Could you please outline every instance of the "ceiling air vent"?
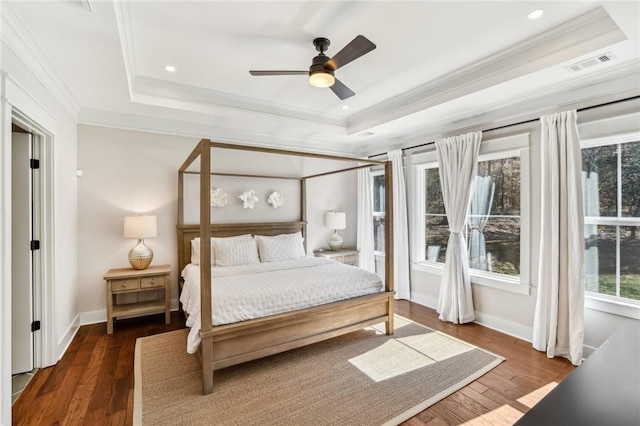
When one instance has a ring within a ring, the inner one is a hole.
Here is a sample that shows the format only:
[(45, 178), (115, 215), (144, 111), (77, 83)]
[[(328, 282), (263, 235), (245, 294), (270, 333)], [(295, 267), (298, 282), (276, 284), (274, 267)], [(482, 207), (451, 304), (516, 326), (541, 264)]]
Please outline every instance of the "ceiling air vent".
[(598, 56), (590, 58), (566, 67), (566, 69), (573, 72), (577, 72), (590, 67), (604, 63), (616, 58), (611, 52), (607, 52)]

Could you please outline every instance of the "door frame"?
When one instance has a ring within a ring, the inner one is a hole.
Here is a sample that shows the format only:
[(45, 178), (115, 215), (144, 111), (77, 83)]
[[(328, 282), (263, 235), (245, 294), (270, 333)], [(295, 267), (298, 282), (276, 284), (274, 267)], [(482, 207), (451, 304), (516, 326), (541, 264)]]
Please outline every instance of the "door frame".
[(41, 170), (40, 175), (40, 203), (33, 215), (39, 214), (41, 247), (40, 252), (40, 266), (37, 271), (34, 304), (40, 317), (42, 326), (39, 335), (35, 336), (34, 362), (39, 368), (56, 364), (56, 350), (54, 314), (55, 310), (54, 253), (55, 230), (54, 191), (54, 170), (55, 136), (57, 132), (57, 121), (53, 115), (6, 73), (2, 72), (0, 76), (0, 130), (0, 173), (2, 184), (0, 188), (0, 364), (0, 424), (10, 424), (11, 414), (11, 248), (11, 131), (11, 125), (13, 121), (39, 137)]
[[(52, 285), (53, 269), (52, 257), (48, 255), (52, 252), (53, 229), (52, 214), (48, 214), (51, 210), (51, 203), (47, 201), (46, 194), (52, 192), (51, 160), (51, 154), (52, 136), (36, 123), (14, 108), (12, 114), (12, 122), (31, 133), (33, 150), (32, 157), (40, 160), (40, 169), (33, 181), (32, 214), (33, 227), (32, 232), (41, 242), (40, 249), (33, 252), (32, 267), (33, 319), (41, 321), (41, 329), (34, 332), (33, 339), (34, 349), (33, 360), (35, 369), (51, 365), (56, 362), (54, 352), (55, 342), (46, 338), (53, 336), (53, 310), (47, 308), (52, 305), (53, 291)], [(47, 354), (47, 348), (51, 349), (51, 353)], [(49, 187), (49, 192), (44, 188)]]

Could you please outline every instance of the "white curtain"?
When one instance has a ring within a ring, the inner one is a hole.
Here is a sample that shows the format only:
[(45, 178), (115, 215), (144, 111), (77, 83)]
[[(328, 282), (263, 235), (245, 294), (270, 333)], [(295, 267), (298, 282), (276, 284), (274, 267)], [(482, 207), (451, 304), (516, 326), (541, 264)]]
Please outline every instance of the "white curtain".
[[(598, 242), (599, 236), (598, 225), (592, 224), (585, 224), (585, 291), (599, 292), (599, 253)], [(592, 163), (590, 169), (582, 172), (582, 183), (584, 202), (584, 217), (600, 216), (599, 187), (599, 179), (597, 171)], [(595, 163), (595, 158), (591, 158), (592, 162)]]
[(484, 229), (489, 217), (492, 205), (495, 188), (495, 183), (492, 182), (491, 176), (476, 176), (474, 185), (473, 194), (471, 199), (468, 224), (470, 229), (468, 249), (469, 253), (469, 268), (478, 270), (489, 271), (491, 266), (488, 260), (484, 233)]
[(576, 122), (576, 110), (541, 117), (541, 204), (540, 260), (537, 280), (538, 286), (533, 328), (533, 348), (547, 352), (547, 357), (562, 356), (568, 358), (575, 366), (582, 362), (584, 326), (584, 213), (582, 183), (582, 163), (579, 139)]
[(392, 161), (393, 185), (393, 238), (394, 242), (393, 246), (394, 252), (394, 285), (396, 292), (396, 298), (401, 299), (410, 299), (409, 260), (408, 218), (407, 213), (406, 191), (404, 171), (401, 150), (395, 150), (388, 153), (388, 159)]
[(477, 161), (482, 135), (481, 131), (435, 141), (436, 145), (443, 199), (449, 225), (450, 235), (448, 241), (444, 272), (442, 278), (437, 310), (440, 320), (456, 323), (464, 323), (473, 321), (475, 317), (472, 297), (466, 245), (463, 233), (477, 169)]
[(358, 267), (375, 272), (374, 242), (373, 227), (373, 220), (372, 179), (369, 168), (363, 168), (358, 170), (358, 188), (357, 211), (357, 248), (359, 252), (358, 259)]

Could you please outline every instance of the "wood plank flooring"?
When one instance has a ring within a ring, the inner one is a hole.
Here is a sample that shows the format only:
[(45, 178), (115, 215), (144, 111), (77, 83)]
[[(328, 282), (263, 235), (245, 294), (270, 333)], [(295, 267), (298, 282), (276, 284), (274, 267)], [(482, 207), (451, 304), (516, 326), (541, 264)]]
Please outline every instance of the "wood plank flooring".
[[(55, 366), (39, 370), (12, 407), (13, 425), (131, 425), (133, 406), (133, 355), (136, 338), (182, 328), (184, 323), (179, 313), (173, 312), (171, 324), (165, 325), (161, 315), (116, 322), (113, 335), (106, 335), (106, 323), (82, 326), (64, 356)], [(574, 367), (565, 359), (548, 359), (545, 354), (533, 350), (529, 343), (475, 324), (455, 325), (438, 321), (436, 312), (419, 304), (399, 300), (395, 305), (398, 314), (504, 357), (506, 361), (476, 381), (405, 422), (405, 426), (430, 426), (468, 424), (487, 425), (510, 425), (572, 371)]]

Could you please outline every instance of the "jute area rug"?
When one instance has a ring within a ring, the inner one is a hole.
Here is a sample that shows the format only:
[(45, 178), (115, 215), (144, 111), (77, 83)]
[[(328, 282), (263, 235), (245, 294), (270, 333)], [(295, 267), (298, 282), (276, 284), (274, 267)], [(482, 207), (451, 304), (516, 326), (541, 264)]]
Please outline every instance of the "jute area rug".
[(395, 425), (417, 414), (436, 402), (475, 380), (499, 364), (504, 359), (451, 337), (396, 316), (396, 330), (393, 336), (386, 336), (382, 324), (291, 351), (214, 372), (214, 393), (202, 396), (201, 371), (197, 357), (186, 353), (187, 329), (137, 339), (135, 354), (134, 425), (350, 425)]

